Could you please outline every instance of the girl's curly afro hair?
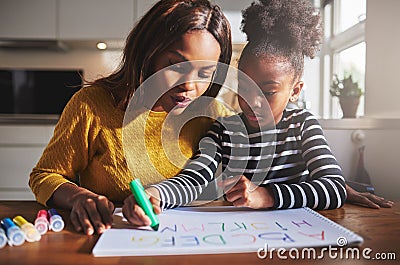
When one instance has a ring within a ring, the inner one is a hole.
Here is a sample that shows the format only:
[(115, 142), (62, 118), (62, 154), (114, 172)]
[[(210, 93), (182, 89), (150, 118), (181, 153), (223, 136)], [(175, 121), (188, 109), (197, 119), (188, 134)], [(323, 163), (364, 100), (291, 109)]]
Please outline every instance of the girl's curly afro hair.
[(304, 68), (304, 56), (314, 58), (319, 49), (321, 42), (323, 33), (320, 16), (309, 0), (260, 0), (252, 3), (250, 7), (242, 11), (242, 30), (247, 36), (248, 44), (245, 50), (258, 58), (267, 56), (286, 60), (292, 65), (295, 76), (301, 76)]

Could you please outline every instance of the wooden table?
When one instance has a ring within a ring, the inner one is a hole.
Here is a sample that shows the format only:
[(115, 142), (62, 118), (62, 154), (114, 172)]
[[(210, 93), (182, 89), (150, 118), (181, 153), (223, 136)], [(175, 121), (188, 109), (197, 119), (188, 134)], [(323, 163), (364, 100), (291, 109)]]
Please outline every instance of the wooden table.
[[(384, 253), (384, 255), (394, 255), (390, 253), (396, 254), (396, 260), (366, 260), (362, 258), (358, 260), (332, 259), (326, 254), (323, 260), (312, 260), (306, 259), (294, 260), (289, 258), (285, 260), (275, 257), (271, 260), (258, 258), (257, 253), (197, 255), (133, 257), (94, 257), (91, 252), (99, 236), (88, 236), (74, 232), (68, 217), (69, 211), (59, 211), (66, 222), (66, 228), (61, 232), (47, 232), (39, 242), (26, 243), (18, 247), (7, 246), (0, 250), (0, 264), (121, 264), (154, 264), (173, 265), (188, 264), (192, 265), (199, 264), (204, 265), (211, 264), (220, 265), (227, 264), (231, 265), (266, 264), (270, 261), (274, 264), (307, 264), (311, 263), (318, 264), (365, 264), (400, 264), (400, 204), (398, 201), (393, 208), (376, 210), (348, 204), (339, 209), (324, 211), (320, 211), (321, 214), (362, 236), (365, 241), (359, 249), (371, 248), (373, 252), (368, 255), (372, 256), (376, 253)], [(31, 221), (35, 219), (37, 211), (44, 207), (34, 201), (0, 201), (0, 219), (7, 217), (12, 218), (17, 215), (21, 215)]]

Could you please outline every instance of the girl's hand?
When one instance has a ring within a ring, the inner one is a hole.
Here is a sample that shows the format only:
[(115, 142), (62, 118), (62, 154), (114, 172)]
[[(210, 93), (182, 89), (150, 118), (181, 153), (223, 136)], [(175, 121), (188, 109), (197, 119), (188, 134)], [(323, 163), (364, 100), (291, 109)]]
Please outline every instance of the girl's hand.
[(348, 203), (360, 205), (371, 208), (378, 209), (382, 207), (387, 208), (389, 208), (393, 206), (394, 202), (390, 201), (378, 196), (368, 192), (364, 192), (362, 193), (355, 190), (350, 187), (350, 186), (346, 185), (347, 198), (346, 202)]
[[(131, 194), (125, 199), (123, 204), (122, 211), (124, 216), (128, 221), (130, 223), (136, 226), (147, 226), (151, 225), (151, 221), (149, 217), (145, 214), (143, 210), (137, 203), (135, 197)], [(150, 187), (145, 190), (150, 199), (154, 209), (155, 214), (161, 214), (160, 201), (159, 199), (160, 195), (156, 188)]]
[(249, 179), (242, 175), (238, 178), (236, 177), (221, 181), (219, 185), (223, 187), (226, 198), (229, 202), (232, 202), (234, 206), (238, 207), (242, 206), (249, 207), (255, 209), (259, 209), (272, 207), (274, 204), (274, 200), (271, 189), (267, 187), (260, 187), (252, 183)]
[(107, 197), (95, 194), (91, 192), (85, 192), (74, 196), (74, 198), (70, 216), (71, 223), (72, 223), (76, 231), (91, 235), (95, 232), (99, 234), (103, 233), (107, 229), (111, 228), (112, 222), (112, 214), (114, 210), (114, 205)]

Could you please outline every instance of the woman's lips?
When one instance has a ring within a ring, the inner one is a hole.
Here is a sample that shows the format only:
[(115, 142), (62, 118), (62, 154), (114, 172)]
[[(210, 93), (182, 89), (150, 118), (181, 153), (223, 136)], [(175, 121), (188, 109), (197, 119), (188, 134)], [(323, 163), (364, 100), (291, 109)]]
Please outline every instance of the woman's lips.
[(191, 99), (184, 96), (172, 96), (172, 98), (176, 107), (181, 107), (179, 108), (187, 107), (192, 101)]

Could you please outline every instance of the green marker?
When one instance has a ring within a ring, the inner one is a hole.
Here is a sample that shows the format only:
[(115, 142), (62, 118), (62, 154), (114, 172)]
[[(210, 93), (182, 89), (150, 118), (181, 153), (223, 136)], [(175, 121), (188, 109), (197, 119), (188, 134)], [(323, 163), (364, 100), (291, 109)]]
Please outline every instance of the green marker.
[(133, 194), (138, 204), (143, 210), (148, 217), (149, 217), (151, 221), (151, 225), (150, 226), (154, 229), (152, 230), (158, 231), (159, 225), (159, 221), (155, 213), (152, 205), (140, 181), (140, 179), (135, 179), (130, 182), (130, 187)]

